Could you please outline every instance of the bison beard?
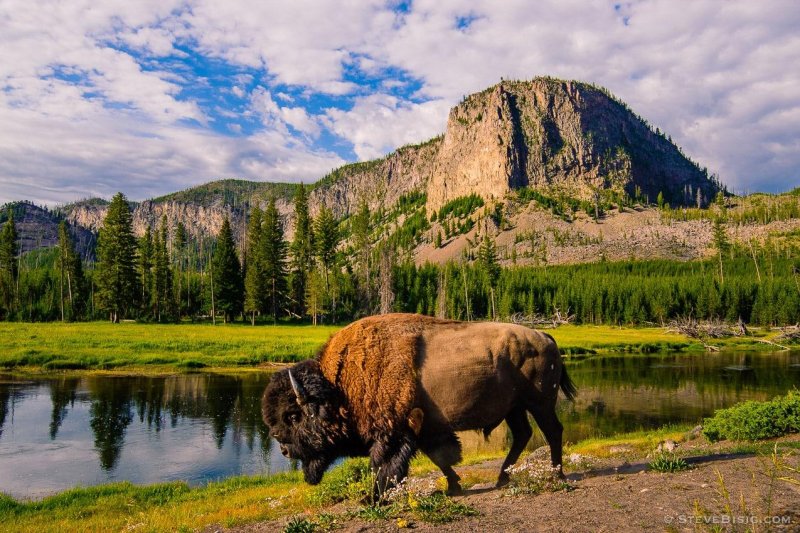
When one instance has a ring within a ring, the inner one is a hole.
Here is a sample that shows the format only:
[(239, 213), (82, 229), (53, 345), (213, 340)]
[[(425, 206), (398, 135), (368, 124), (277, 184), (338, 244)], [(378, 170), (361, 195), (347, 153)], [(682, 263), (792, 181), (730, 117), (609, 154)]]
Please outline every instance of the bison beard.
[(570, 400), (576, 391), (563, 366), (553, 337), (519, 326), (494, 323), (468, 323), (440, 320), (419, 315), (392, 314), (358, 320), (332, 337), (315, 360), (304, 361), (273, 375), (262, 397), (263, 419), (286, 455), (302, 461), (305, 481), (317, 485), (330, 464), (340, 456), (368, 456), (376, 478), (375, 492), (380, 493), (406, 476), (410, 460), (419, 448), (442, 470), (448, 481), (448, 493), (460, 492), (459, 478), (451, 466), (461, 461), (461, 448), (455, 431), (479, 429), (487, 434), (505, 420), (514, 438), (498, 479), (498, 487), (508, 482), (506, 468), (515, 463), (532, 434), (527, 414), (531, 414), (549, 442), (553, 466), (561, 466), (562, 427), (554, 411), (559, 387)]

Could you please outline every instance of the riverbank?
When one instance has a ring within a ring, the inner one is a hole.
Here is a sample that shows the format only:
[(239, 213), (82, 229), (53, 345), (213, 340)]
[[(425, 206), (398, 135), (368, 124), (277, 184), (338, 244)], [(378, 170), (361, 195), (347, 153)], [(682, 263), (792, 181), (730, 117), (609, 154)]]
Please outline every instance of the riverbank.
[[(340, 326), (218, 324), (155, 324), (91, 322), (87, 323), (5, 323), (0, 323), (0, 369), (27, 371), (85, 370), (132, 374), (164, 374), (197, 369), (231, 370), (252, 368), (272, 363), (290, 363), (311, 357)], [(566, 357), (582, 357), (607, 353), (651, 353), (661, 351), (707, 351), (702, 342), (663, 328), (651, 327), (645, 328), (581, 325), (566, 325), (547, 331), (555, 338)], [(709, 342), (719, 349), (753, 350), (775, 350), (777, 346), (766, 343), (778, 333), (753, 329), (751, 336), (716, 339)]]
[[(726, 504), (739, 516), (790, 516), (796, 526), (800, 517), (786, 506), (800, 500), (800, 486), (779, 478), (798, 480), (798, 454), (800, 439), (797, 435), (755, 443), (723, 442), (712, 444), (686, 426), (591, 439), (567, 447), (565, 455), (569, 490), (529, 494), (493, 488), (503, 453), (469, 456), (458, 468), (467, 494), (451, 499), (434, 499), (420, 495), (417, 502), (395, 516), (352, 500), (335, 503), (343, 497), (362, 488), (353, 474), (366, 465), (363, 461), (350, 461), (328, 473), (319, 487), (309, 487), (297, 471), (270, 476), (233, 478), (193, 489), (179, 482), (140, 487), (127, 483), (73, 489), (35, 502), (21, 502), (0, 495), (0, 529), (7, 531), (182, 531), (230, 528), (249, 531), (282, 531), (289, 523), (314, 524), (318, 532), (334, 526), (344, 531), (392, 531), (405, 524), (420, 530), (462, 531), (535, 529), (548, 530), (670, 530), (669, 520), (695, 520), (699, 516), (717, 516), (726, 512)], [(650, 472), (647, 467), (659, 442), (675, 441), (677, 456), (686, 458), (691, 470), (672, 473)], [(417, 485), (441, 483), (440, 474), (424, 456), (415, 458), (411, 473)], [(419, 510), (433, 501), (454, 520), (450, 525), (429, 523), (438, 519)], [(772, 508), (765, 508), (765, 496), (772, 497)], [(543, 456), (538, 450), (531, 455)]]

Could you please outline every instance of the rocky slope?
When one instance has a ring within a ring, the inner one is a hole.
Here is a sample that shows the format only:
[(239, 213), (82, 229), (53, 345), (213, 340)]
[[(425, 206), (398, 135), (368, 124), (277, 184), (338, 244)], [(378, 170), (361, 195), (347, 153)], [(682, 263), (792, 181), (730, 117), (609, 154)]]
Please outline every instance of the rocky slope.
[[(27, 202), (15, 202), (5, 206), (0, 215), (0, 226), (6, 222), (9, 210), (12, 212), (18, 234), (19, 250), (21, 254), (37, 249), (56, 246), (58, 242), (58, 230), (59, 224), (64, 217), (60, 213), (51, 211)], [(89, 258), (93, 256), (96, 239), (95, 233), (80, 224), (69, 223), (68, 229), (79, 253), (85, 258)]]

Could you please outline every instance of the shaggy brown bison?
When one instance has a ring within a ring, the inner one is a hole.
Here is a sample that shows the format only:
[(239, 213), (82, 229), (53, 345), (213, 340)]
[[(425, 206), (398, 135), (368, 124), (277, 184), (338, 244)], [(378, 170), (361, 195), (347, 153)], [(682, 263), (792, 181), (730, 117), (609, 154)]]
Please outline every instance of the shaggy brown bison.
[(470, 323), (438, 319), (414, 314), (391, 314), (361, 319), (336, 333), (313, 360), (304, 361), (273, 375), (262, 397), (263, 418), (285, 456), (301, 460), (306, 482), (317, 484), (328, 466), (340, 456), (368, 456), (376, 476), (378, 493), (407, 475), (410, 458), (421, 449), (447, 476), (449, 493), (460, 492), (459, 478), (451, 466), (461, 461), (461, 447), (455, 431), (482, 430), (486, 436), (505, 419), (513, 436), (512, 446), (503, 464), (497, 485), (508, 483), (506, 468), (515, 463), (533, 433), (526, 414), (531, 413), (550, 445), (552, 465), (560, 467), (562, 460), (562, 427), (555, 410), (559, 387), (570, 400), (576, 391), (568, 376), (554, 339), (547, 334), (517, 325), (490, 322)]

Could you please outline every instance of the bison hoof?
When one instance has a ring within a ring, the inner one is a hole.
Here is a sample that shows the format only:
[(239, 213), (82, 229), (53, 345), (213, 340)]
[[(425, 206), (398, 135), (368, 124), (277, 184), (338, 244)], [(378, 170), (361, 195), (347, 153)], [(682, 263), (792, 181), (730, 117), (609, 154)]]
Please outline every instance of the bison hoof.
[(456, 496), (463, 495), (464, 491), (458, 482), (453, 483), (448, 483), (448, 487), (446, 493), (447, 496)]
[(510, 477), (506, 474), (504, 474), (499, 477), (497, 482), (495, 486), (497, 488), (501, 488), (505, 486), (510, 482)]

